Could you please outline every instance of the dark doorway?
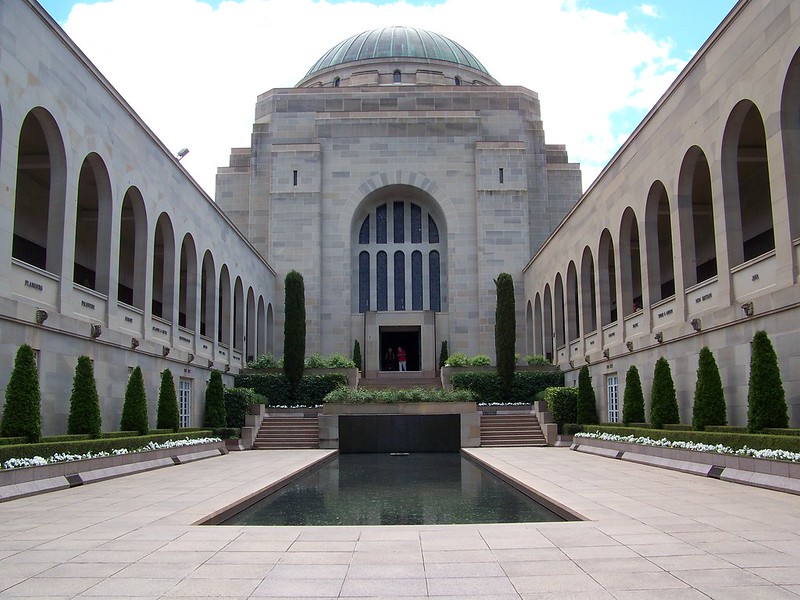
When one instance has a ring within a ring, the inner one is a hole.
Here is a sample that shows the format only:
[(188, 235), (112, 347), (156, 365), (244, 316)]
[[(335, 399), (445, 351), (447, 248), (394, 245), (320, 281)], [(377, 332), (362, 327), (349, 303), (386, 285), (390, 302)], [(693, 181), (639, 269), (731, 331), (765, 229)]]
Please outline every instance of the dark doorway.
[(398, 371), (397, 354), (398, 347), (402, 347), (406, 353), (407, 371), (421, 371), (420, 327), (380, 327), (380, 371)]

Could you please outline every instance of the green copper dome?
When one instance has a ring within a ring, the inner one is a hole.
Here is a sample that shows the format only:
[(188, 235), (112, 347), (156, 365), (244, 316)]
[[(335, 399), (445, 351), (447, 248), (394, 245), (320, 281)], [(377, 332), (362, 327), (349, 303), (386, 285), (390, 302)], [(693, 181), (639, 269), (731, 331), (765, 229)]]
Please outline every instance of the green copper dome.
[(475, 56), (457, 43), (437, 33), (410, 27), (395, 26), (362, 32), (339, 43), (323, 55), (306, 74), (307, 77), (319, 71), (346, 63), (371, 59), (406, 57), (451, 62), (489, 74)]

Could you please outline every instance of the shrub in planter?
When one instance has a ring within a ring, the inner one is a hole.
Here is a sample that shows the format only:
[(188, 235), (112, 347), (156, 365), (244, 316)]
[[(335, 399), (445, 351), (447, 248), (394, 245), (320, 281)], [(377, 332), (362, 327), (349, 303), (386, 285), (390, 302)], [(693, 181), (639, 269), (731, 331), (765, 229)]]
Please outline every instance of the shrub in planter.
[(0, 434), (4, 437), (23, 437), (30, 442), (37, 442), (41, 437), (41, 415), (40, 410), (41, 398), (37, 371), (33, 349), (25, 343), (17, 351), (11, 376), (5, 391), (5, 401), (0, 429)]
[(486, 355), (476, 355), (469, 358), (469, 366), (491, 366), (491, 359)]
[(247, 364), (247, 368), (252, 369), (257, 369), (280, 368), (283, 366), (281, 360), (276, 358), (272, 353), (267, 353), (262, 355), (255, 360), (251, 361)]
[(445, 366), (456, 367), (462, 367), (469, 366), (469, 359), (466, 354), (462, 353), (454, 353), (448, 357), (446, 361)]
[(358, 340), (355, 340), (354, 343), (352, 359), (354, 364), (356, 368), (360, 371), (362, 367), (362, 360), (360, 344)]
[(254, 404), (266, 403), (266, 397), (256, 393), (254, 389), (250, 388), (237, 387), (224, 389), (224, 396), (226, 416), (226, 424), (228, 428), (239, 428), (244, 427), (246, 416), (250, 414), (250, 406)]
[(289, 382), (290, 396), (296, 402), (298, 388), (303, 375), (305, 354), (306, 336), (306, 319), (304, 285), (303, 277), (299, 272), (292, 270), (285, 276), (285, 304), (284, 339), (284, 372)]
[(439, 360), (439, 367), (440, 369), (447, 364), (448, 356), (449, 358), (448, 348), (448, 344), (446, 340), (442, 342), (440, 351)]
[(542, 393), (549, 387), (564, 385), (564, 374), (559, 370), (548, 370), (546, 371), (520, 371), (515, 373), (512, 391), (512, 402), (519, 403), (530, 403), (534, 400), (544, 398), (537, 398)]
[(496, 289), (495, 342), (495, 350), (497, 366), (497, 372), (501, 382), (504, 400), (510, 401), (512, 394), (512, 389), (515, 370), (516, 318), (513, 277), (507, 273), (501, 273), (495, 281)]
[(579, 424), (597, 424), (598, 420), (595, 394), (592, 385), (588, 366), (584, 365), (579, 372), (578, 387), (578, 396), (576, 422)]
[(753, 433), (767, 428), (788, 428), (788, 412), (776, 354), (770, 341), (765, 331), (758, 331), (754, 336), (751, 346), (752, 350), (748, 388), (748, 430)]
[(702, 431), (708, 426), (722, 426), (727, 425), (726, 406), (722, 384), (718, 368), (713, 355), (708, 347), (704, 347), (700, 350), (696, 385), (694, 397), (692, 425), (695, 430)]
[(263, 397), (266, 405), (273, 406), (297, 405), (304, 406), (317, 406), (321, 404), (326, 394), (340, 386), (348, 386), (347, 376), (343, 373), (330, 373), (315, 375), (303, 375), (298, 391), (298, 396), (295, 402), (291, 400), (289, 392), (289, 382), (283, 373), (270, 373), (268, 374), (241, 374), (236, 376), (234, 380), (236, 388), (252, 388)]
[(224, 395), (224, 386), (222, 380), (222, 376), (219, 370), (213, 369), (211, 373), (205, 396), (205, 409), (204, 426), (211, 428), (222, 428), (226, 427), (226, 418)]
[(77, 361), (73, 383), (68, 420), (67, 433), (71, 435), (80, 434), (87, 434), (93, 437), (99, 436), (101, 432), (101, 415), (99, 399), (94, 376), (92, 361), (88, 356), (80, 356)]
[(625, 390), (623, 398), (623, 411), (622, 420), (625, 425), (629, 425), (633, 423), (643, 423), (645, 420), (645, 407), (643, 394), (638, 370), (635, 366), (631, 366), (626, 373), (625, 386)]
[[(454, 390), (469, 390), (476, 393), (478, 402), (489, 404), (505, 403), (499, 378), (496, 373), (484, 371), (467, 372), (453, 374), (451, 381)], [(531, 403), (539, 392), (549, 387), (563, 385), (563, 373), (559, 371), (531, 371), (515, 373), (512, 388), (511, 403)]]
[(524, 359), (526, 363), (531, 366), (538, 365), (549, 365), (552, 363), (543, 356), (541, 355), (525, 355)]
[(657, 429), (661, 429), (666, 424), (680, 423), (679, 410), (675, 389), (669, 364), (663, 356), (657, 360), (655, 366), (651, 397), (650, 424)]
[(564, 433), (564, 423), (575, 423), (577, 418), (578, 388), (569, 387), (550, 387), (545, 390), (545, 399), (547, 403), (548, 409), (552, 416), (558, 427), (558, 433)]
[(165, 369), (162, 374), (158, 400), (157, 415), (157, 428), (170, 430), (174, 432), (178, 431), (180, 424), (179, 410), (173, 375), (169, 369)]
[[(583, 424), (570, 423), (565, 423), (563, 426), (563, 435), (573, 435), (577, 433), (583, 432), (586, 428)], [(591, 429), (591, 427), (588, 428)]]
[(142, 372), (140, 367), (136, 366), (130, 377), (127, 385), (121, 418), (120, 429), (126, 431), (135, 431), (140, 435), (147, 435), (149, 426), (148, 423), (147, 402)]

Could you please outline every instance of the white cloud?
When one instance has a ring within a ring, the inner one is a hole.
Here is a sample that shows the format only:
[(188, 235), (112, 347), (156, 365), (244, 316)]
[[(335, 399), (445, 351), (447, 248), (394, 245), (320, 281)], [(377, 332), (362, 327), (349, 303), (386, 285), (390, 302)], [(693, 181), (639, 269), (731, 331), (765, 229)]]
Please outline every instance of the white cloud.
[(639, 9), (643, 15), (654, 18), (661, 18), (662, 16), (660, 12), (656, 6), (649, 4), (642, 4)]
[(449, 0), (433, 6), (412, 6), (402, 1), (382, 6), (353, 2), (332, 5), (324, 0), (250, 0), (223, 2), (216, 10), (197, 0), (113, 0), (92, 5), (76, 5), (64, 27), (69, 34), (171, 150), (188, 147), (192, 152), (181, 162), (213, 197), (215, 168), (227, 165), (230, 148), (249, 145), (256, 96), (275, 87), (292, 87), (327, 49), (349, 36), (368, 29), (391, 25), (408, 25), (433, 30), (457, 41), (474, 53), (493, 76), (505, 85), (521, 85), (539, 93), (547, 143), (566, 143), (572, 161), (581, 161), (586, 188), (618, 147), (619, 139), (612, 131), (612, 112), (631, 107), (646, 113), (686, 62), (672, 58), (670, 45), (629, 28), (625, 12), (617, 15), (576, 8), (574, 1), (542, 0), (522, 6), (517, 0)]

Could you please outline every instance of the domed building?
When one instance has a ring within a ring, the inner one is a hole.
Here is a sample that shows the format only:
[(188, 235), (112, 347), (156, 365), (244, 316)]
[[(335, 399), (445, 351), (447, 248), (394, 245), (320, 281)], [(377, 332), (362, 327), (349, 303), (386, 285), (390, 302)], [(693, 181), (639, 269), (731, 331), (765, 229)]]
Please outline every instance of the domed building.
[[(494, 355), (495, 277), (506, 271), (517, 281), (519, 338), (525, 336), (521, 270), (582, 193), (579, 165), (569, 162), (565, 146), (546, 144), (537, 94), (522, 87), (500, 85), (473, 54), (456, 42), (435, 33), (411, 27), (389, 27), (362, 32), (343, 41), (322, 55), (294, 88), (270, 90), (257, 99), (251, 147), (232, 149), (229, 166), (218, 170), (216, 201), (276, 270), (279, 282), (293, 268), (305, 278), (308, 326), (307, 353), (350, 352), (356, 339), (363, 349), (365, 376), (374, 376), (390, 367), (382, 361), (388, 348), (401, 346), (407, 351), (409, 369), (433, 376), (443, 340), (452, 352)], [(282, 330), (282, 308), (276, 306), (275, 331)]]

